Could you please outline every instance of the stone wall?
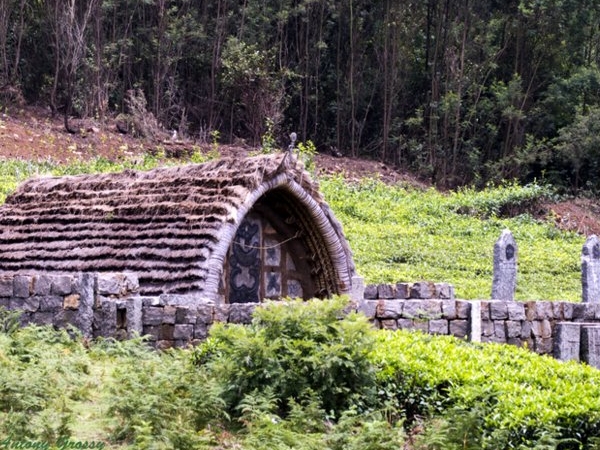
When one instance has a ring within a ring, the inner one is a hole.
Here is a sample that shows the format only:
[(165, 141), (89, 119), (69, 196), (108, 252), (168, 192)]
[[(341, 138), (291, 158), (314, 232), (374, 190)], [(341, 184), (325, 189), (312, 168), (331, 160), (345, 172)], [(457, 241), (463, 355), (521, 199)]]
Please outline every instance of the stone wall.
[[(217, 322), (248, 324), (258, 303), (216, 304), (199, 296), (167, 294), (149, 297), (138, 295), (139, 282), (134, 275), (119, 273), (106, 274), (81, 273), (77, 274), (17, 274), (0, 276), (0, 307), (22, 310), (21, 322), (64, 327), (70, 324), (79, 328), (84, 336), (90, 338), (102, 336), (123, 339), (136, 335), (146, 335), (150, 343), (157, 348), (180, 347), (196, 344), (207, 337), (210, 326)], [(538, 302), (522, 302), (491, 300), (470, 301), (455, 299), (453, 286), (444, 283), (420, 282), (370, 285), (353, 292), (355, 304), (378, 328), (419, 330), (431, 334), (450, 335), (475, 341), (503, 343), (526, 347), (540, 354), (552, 354), (561, 359), (580, 359), (600, 366), (600, 303)]]
[[(454, 299), (453, 287), (446, 284), (420, 282), (391, 284), (367, 285), (364, 291), (364, 299), (360, 304), (360, 309), (378, 328), (419, 330), (432, 334), (452, 335), (478, 342), (491, 342), (515, 345), (528, 348), (540, 354), (554, 355), (560, 359), (576, 359), (600, 365), (600, 303), (583, 303), (536, 301), (524, 302), (493, 300), (478, 300), (470, 301)], [(597, 346), (599, 351), (589, 351)]]
[(184, 346), (206, 338), (208, 329), (213, 322), (249, 323), (256, 304), (216, 304), (195, 296), (181, 296), (169, 294), (153, 297), (138, 296), (139, 283), (135, 275), (123, 273), (100, 274), (96, 273), (74, 274), (17, 274), (0, 276), (0, 306), (13, 310), (21, 310), (21, 324), (52, 325), (61, 329), (70, 324), (79, 328), (84, 336), (90, 338), (102, 336), (123, 339), (137, 335), (147, 335), (150, 342), (157, 347)]

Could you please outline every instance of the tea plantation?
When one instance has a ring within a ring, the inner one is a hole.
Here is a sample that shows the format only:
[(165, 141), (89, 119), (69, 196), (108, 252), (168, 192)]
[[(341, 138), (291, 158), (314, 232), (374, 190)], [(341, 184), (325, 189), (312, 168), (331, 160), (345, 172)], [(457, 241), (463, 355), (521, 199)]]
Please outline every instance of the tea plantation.
[[(155, 352), (140, 339), (125, 342), (84, 340), (75, 330), (61, 331), (37, 327), (19, 328), (17, 314), (0, 310), (0, 448), (224, 449), (350, 449), (600, 449), (600, 372), (585, 365), (561, 362), (510, 346), (472, 344), (452, 337), (434, 337), (418, 333), (377, 331), (360, 315), (352, 314), (339, 321), (346, 303), (344, 299), (270, 304), (257, 313), (251, 326), (219, 325), (212, 328), (210, 338), (198, 348)], [(519, 245), (519, 299), (580, 300), (579, 256), (584, 237), (559, 231), (551, 224), (536, 221), (528, 212), (535, 203), (553, 194), (544, 186), (509, 184), (480, 191), (466, 190), (446, 194), (404, 186), (388, 186), (374, 179), (353, 184), (339, 176), (320, 179), (322, 190), (348, 236), (359, 272), (370, 282), (430, 280), (451, 282), (459, 298), (489, 298), (493, 245), (503, 228), (511, 228)], [(70, 166), (14, 161), (0, 162), (0, 195), (3, 199), (20, 181), (34, 175), (121, 170), (131, 164), (97, 160)], [(140, 165), (149, 168), (160, 162), (149, 156)]]

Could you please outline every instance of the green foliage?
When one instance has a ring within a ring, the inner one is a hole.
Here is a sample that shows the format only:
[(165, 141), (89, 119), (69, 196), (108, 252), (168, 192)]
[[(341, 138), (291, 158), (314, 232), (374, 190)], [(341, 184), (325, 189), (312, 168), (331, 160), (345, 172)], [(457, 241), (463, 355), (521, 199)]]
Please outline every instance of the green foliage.
[(14, 315), (2, 310), (3, 331), (0, 335), (0, 436), (5, 436), (11, 439), (39, 439), (52, 443), (63, 437), (69, 437), (74, 420), (72, 407), (73, 402), (82, 400), (88, 395), (90, 387), (84, 380), (89, 372), (89, 365), (85, 357), (85, 350), (80, 339), (71, 337), (66, 331), (55, 331), (50, 328), (33, 326), (21, 329), (14, 329)]
[(345, 298), (326, 301), (315, 300), (307, 302), (291, 301), (280, 304), (269, 303), (255, 312), (251, 326), (217, 324), (211, 330), (211, 338), (196, 350), (196, 360), (205, 364), (212, 377), (221, 381), (229, 410), (235, 412), (246, 396), (254, 392), (264, 393), (267, 388), (277, 401), (278, 411), (283, 414), (289, 413), (291, 399), (298, 401), (313, 393), (326, 413), (336, 416), (353, 404), (365, 410), (374, 399), (374, 372), (368, 361), (368, 357), (374, 337), (373, 331), (364, 316), (351, 313), (342, 321), (343, 309), (347, 306)]
[[(179, 351), (173, 351), (160, 354), (148, 347), (144, 348), (137, 345), (135, 357), (129, 357), (114, 371), (108, 413), (118, 419), (113, 431), (113, 438), (119, 441), (125, 440), (133, 443), (135, 448), (143, 449), (160, 448), (189, 449), (206, 443), (206, 437), (197, 432), (209, 424), (224, 418), (224, 403), (220, 396), (221, 392), (216, 380), (208, 378), (206, 374), (192, 366), (186, 353)], [(153, 447), (157, 441), (163, 447)]]
[[(470, 343), (450, 337), (434, 337), (417, 333), (400, 332), (392, 333), (381, 332), (373, 356), (373, 363), (380, 367), (378, 375), (384, 389), (391, 382), (395, 386), (407, 385), (417, 387), (422, 396), (420, 402), (424, 407), (419, 413), (428, 412), (441, 417), (421, 439), (430, 448), (476, 448), (480, 449), (537, 448), (555, 448), (560, 441), (562, 448), (586, 448), (592, 438), (600, 436), (600, 374), (597, 370), (574, 363), (563, 363), (548, 357), (541, 357), (527, 350), (504, 345)], [(406, 390), (400, 390), (395, 398), (399, 406), (406, 404)], [(444, 406), (439, 404), (439, 397), (444, 398)]]
[(534, 184), (523, 187), (510, 183), (482, 190), (466, 189), (444, 194), (432, 189), (424, 191), (409, 187), (387, 185), (374, 179), (350, 184), (342, 177), (331, 177), (320, 180), (321, 190), (337, 217), (342, 222), (359, 272), (369, 283), (428, 280), (448, 282), (454, 284), (458, 298), (488, 298), (491, 291), (494, 244), (505, 227), (512, 231), (519, 246), (519, 271), (516, 298), (524, 300), (540, 299), (576, 301), (580, 299), (580, 278), (579, 257), (584, 238), (575, 234), (557, 231), (553, 223), (539, 221), (524, 212), (552, 194), (548, 188)]

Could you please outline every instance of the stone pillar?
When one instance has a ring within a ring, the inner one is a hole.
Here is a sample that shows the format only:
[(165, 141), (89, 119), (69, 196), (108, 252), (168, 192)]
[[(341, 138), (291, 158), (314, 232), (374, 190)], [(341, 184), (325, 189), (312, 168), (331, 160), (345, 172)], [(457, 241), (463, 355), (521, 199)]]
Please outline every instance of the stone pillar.
[(350, 295), (352, 301), (360, 305), (365, 299), (365, 287), (364, 280), (361, 276), (355, 275), (352, 278), (352, 285)]
[(556, 324), (556, 334), (554, 340), (554, 344), (553, 355), (556, 359), (564, 361), (571, 360), (580, 361), (580, 355), (581, 329), (581, 323), (565, 322), (560, 322)]
[(596, 235), (591, 235), (586, 241), (583, 247), (581, 259), (582, 261), (582, 302), (600, 302), (600, 241)]
[(471, 314), (470, 317), (470, 321), (469, 340), (473, 342), (481, 342), (482, 329), (481, 308), (481, 301), (472, 301), (470, 310)]
[(513, 301), (516, 288), (517, 264), (518, 255), (516, 242), (510, 230), (505, 229), (497, 241), (494, 246), (494, 255), (493, 264), (494, 268), (491, 297), (496, 300)]
[(581, 360), (587, 363), (591, 366), (600, 369), (600, 326), (596, 325), (583, 325), (581, 333)]

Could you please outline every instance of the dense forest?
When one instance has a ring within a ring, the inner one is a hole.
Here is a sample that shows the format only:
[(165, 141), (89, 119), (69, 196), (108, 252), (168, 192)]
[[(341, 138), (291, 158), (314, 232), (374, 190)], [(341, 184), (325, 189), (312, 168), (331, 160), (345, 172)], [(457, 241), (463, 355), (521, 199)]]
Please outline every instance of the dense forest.
[(445, 187), (515, 178), (525, 182), (534, 178), (570, 189), (600, 191), (600, 1), (588, 0), (342, 0), (0, 0), (0, 99), (5, 103), (18, 99), (51, 107), (53, 112), (64, 115), (66, 130), (75, 132), (71, 119), (92, 117), (100, 120), (145, 109), (164, 130), (177, 130), (179, 136), (258, 144), (266, 135), (284, 145), (288, 132), (297, 131), (300, 140), (312, 140), (320, 150), (336, 150), (345, 155), (375, 158), (414, 171)]

